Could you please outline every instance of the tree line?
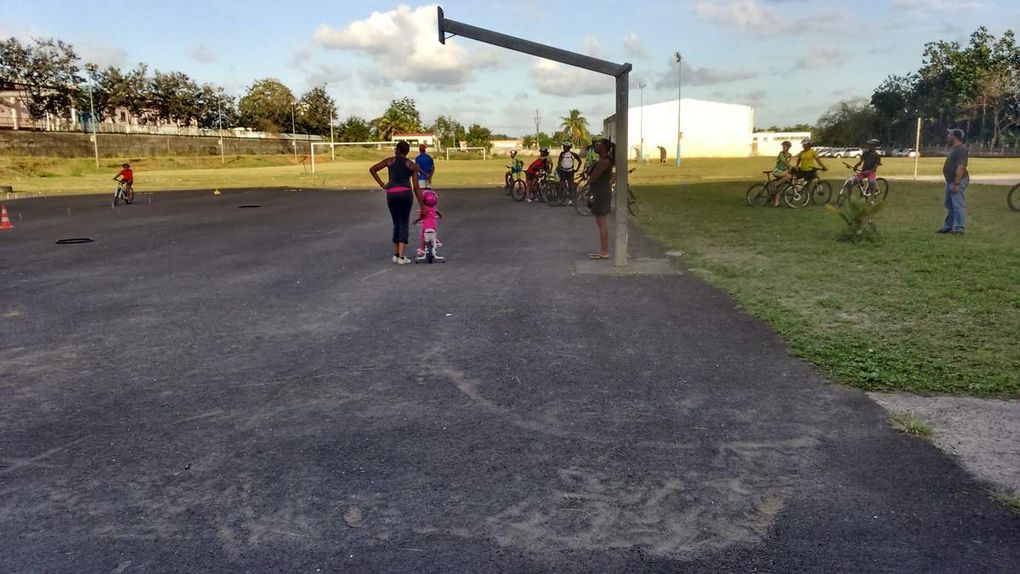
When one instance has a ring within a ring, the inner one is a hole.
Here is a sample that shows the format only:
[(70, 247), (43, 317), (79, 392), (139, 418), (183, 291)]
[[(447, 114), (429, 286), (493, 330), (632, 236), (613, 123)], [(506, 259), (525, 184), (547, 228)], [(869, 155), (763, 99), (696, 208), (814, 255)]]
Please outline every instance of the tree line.
[(815, 130), (819, 141), (831, 145), (858, 145), (869, 137), (880, 137), (888, 144), (910, 144), (914, 143), (917, 118), (924, 124), (924, 144), (942, 143), (946, 129), (961, 128), (967, 132), (969, 142), (992, 146), (1020, 146), (1020, 48), (1011, 29), (997, 37), (981, 27), (971, 35), (967, 44), (942, 40), (925, 44), (920, 69), (905, 75), (890, 75), (876, 88), (869, 99), (861, 98), (842, 101), (834, 105), (819, 120)]
[[(455, 147), (462, 141), (473, 147), (491, 147), (492, 140), (509, 137), (476, 123), (466, 126), (450, 116), (441, 115), (428, 125), (424, 123), (414, 100), (407, 97), (393, 100), (381, 116), (371, 120), (355, 115), (340, 119), (337, 102), (321, 87), (312, 88), (299, 97), (282, 82), (274, 78), (263, 78), (252, 83), (239, 99), (227, 94), (222, 86), (198, 82), (184, 72), (152, 70), (142, 62), (130, 70), (115, 66), (101, 67), (81, 59), (73, 46), (60, 40), (45, 38), (24, 42), (11, 37), (0, 41), (0, 89), (16, 90), (32, 118), (42, 120), (47, 114), (67, 118), (73, 109), (84, 119), (123, 121), (117, 114), (124, 109), (143, 124), (190, 126), (207, 129), (240, 127), (273, 133), (298, 132), (328, 137), (332, 134), (339, 142), (390, 141), (394, 133), (434, 132), (444, 147)], [(562, 120), (560, 130), (550, 136), (543, 132), (525, 138), (525, 147), (554, 146), (563, 141), (585, 146), (592, 139), (587, 120), (579, 110), (573, 109)]]

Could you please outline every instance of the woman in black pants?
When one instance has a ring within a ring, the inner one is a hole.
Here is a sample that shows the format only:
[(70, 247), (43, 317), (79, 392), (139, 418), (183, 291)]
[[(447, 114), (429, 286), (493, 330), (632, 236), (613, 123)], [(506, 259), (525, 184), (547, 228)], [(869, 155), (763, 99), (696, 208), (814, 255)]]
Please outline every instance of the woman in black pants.
[[(387, 193), (387, 203), (393, 223), (393, 262), (402, 265), (412, 261), (404, 256), (409, 237), (410, 214), (416, 197), (420, 212), (424, 213), (421, 191), (418, 182), (418, 166), (406, 157), (410, 148), (408, 142), (402, 141), (397, 143), (395, 156), (384, 159), (370, 168), (370, 174)], [(388, 168), (388, 180), (385, 184), (377, 173), (384, 168)]]

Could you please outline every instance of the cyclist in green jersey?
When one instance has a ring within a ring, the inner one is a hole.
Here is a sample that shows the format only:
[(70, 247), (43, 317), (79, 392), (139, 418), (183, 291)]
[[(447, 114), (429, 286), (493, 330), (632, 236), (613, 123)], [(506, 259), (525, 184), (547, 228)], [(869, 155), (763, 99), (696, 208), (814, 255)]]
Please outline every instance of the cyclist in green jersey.
[[(792, 145), (790, 141), (783, 141), (781, 145), (782, 149), (777, 156), (775, 165), (773, 171), (773, 176), (776, 182), (772, 184), (777, 189), (792, 178), (790, 171), (790, 163), (792, 160), (792, 156), (789, 151)], [(774, 200), (774, 206), (779, 208), (780, 202), (780, 194), (776, 193)]]

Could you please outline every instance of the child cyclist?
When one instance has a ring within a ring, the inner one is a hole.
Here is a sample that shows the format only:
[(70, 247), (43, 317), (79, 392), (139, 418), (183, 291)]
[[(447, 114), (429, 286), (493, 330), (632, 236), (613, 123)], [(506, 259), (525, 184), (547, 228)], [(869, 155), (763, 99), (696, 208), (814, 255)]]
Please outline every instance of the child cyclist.
[[(777, 156), (773, 172), (774, 183), (772, 184), (774, 189), (778, 189), (792, 178), (790, 171), (790, 165), (792, 160), (792, 156), (789, 151), (792, 145), (790, 141), (783, 141), (781, 145), (782, 149)], [(781, 198), (779, 193), (775, 193), (774, 206), (779, 207)]]
[(129, 163), (122, 164), (122, 170), (112, 179), (124, 184), (129, 195), (133, 193), (133, 172)]
[(431, 233), (434, 241), (433, 249), (442, 245), (439, 242), (437, 234), (438, 222), (443, 216), (436, 208), (438, 203), (438, 197), (436, 193), (430, 189), (426, 189), (422, 195), (423, 208), (421, 216), (419, 220), (421, 224), (420, 245), (417, 251), (417, 255), (420, 259), (426, 256), (426, 236)]
[(863, 153), (859, 161), (851, 167), (854, 171), (861, 170), (855, 175), (858, 180), (868, 179), (869, 185), (869, 194), (873, 194), (876, 190), (877, 186), (877, 170), (881, 163), (881, 157), (878, 153), (876, 147), (880, 142), (876, 139), (869, 139), (867, 142), (867, 148)]
[(540, 157), (530, 164), (525, 172), (527, 183), (527, 201), (532, 203), (539, 177), (543, 173), (548, 173), (551, 168), (551, 163), (549, 157), (549, 152), (548, 148), (540, 148)]

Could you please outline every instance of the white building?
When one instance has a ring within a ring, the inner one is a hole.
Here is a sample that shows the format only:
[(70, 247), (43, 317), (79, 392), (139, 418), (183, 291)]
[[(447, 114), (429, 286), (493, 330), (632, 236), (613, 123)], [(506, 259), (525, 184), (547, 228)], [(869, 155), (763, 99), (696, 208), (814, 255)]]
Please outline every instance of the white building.
[(783, 141), (790, 141), (792, 145), (791, 149), (791, 153), (798, 153), (801, 148), (800, 141), (811, 138), (811, 132), (756, 132), (751, 135), (752, 141), (751, 148), (751, 155), (755, 156), (776, 157), (782, 149), (781, 145)]
[[(748, 106), (684, 98), (679, 102), (681, 158), (716, 157), (748, 157), (752, 155), (752, 137), (754, 118), (754, 109)], [(629, 109), (628, 156), (632, 159), (642, 158), (654, 161), (675, 159), (677, 147), (677, 123), (678, 105), (677, 100), (673, 100)], [(604, 121), (604, 132), (611, 140), (615, 141), (615, 114)]]

